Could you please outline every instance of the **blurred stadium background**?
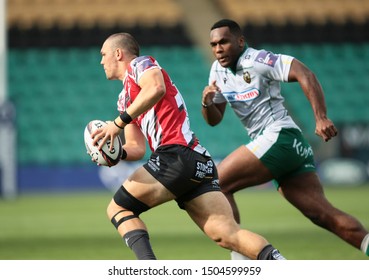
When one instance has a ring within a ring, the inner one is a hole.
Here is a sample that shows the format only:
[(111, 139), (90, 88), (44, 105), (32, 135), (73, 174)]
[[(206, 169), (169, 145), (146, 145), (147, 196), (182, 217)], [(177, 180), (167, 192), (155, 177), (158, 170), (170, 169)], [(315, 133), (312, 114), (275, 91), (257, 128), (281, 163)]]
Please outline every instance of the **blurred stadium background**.
[[(212, 59), (208, 42), (210, 25), (218, 19), (226, 17), (234, 19), (242, 25), (248, 44), (256, 48), (265, 48), (278, 53), (286, 53), (297, 57), (316, 73), (325, 91), (329, 116), (340, 128), (339, 137), (325, 145), (314, 133), (314, 121), (311, 107), (297, 84), (283, 84), (286, 105), (313, 145), (323, 183), (330, 185), (350, 186), (367, 185), (369, 173), (369, 0), (311, 0), (302, 2), (297, 0), (134, 0), (1, 0), (5, 7), (4, 29), (6, 34), (5, 83), (6, 100), (0, 99), (0, 129), (6, 134), (0, 141), (11, 140), (9, 126), (14, 133), (15, 177), (16, 196), (35, 192), (50, 193), (76, 190), (81, 191), (115, 189), (135, 165), (123, 163), (111, 168), (97, 168), (86, 154), (83, 139), (84, 126), (92, 119), (108, 120), (116, 116), (116, 100), (121, 88), (121, 82), (108, 82), (100, 64), (100, 47), (106, 37), (115, 32), (130, 32), (137, 38), (142, 48), (141, 53), (153, 55), (170, 74), (185, 98), (193, 130), (216, 159), (221, 159), (232, 150), (245, 142), (246, 133), (230, 112), (220, 126), (213, 128), (207, 126), (201, 116), (201, 92), (207, 81)], [(8, 157), (0, 155), (0, 189), (7, 189), (7, 174), (14, 172), (9, 167), (12, 146), (6, 150)], [(8, 147), (4, 141), (1, 146)]]
[(314, 122), (311, 108), (297, 84), (284, 85), (287, 106), (314, 146), (318, 162), (323, 163), (328, 159), (337, 159), (322, 166), (323, 179), (347, 183), (360, 183), (368, 179), (369, 145), (369, 21), (369, 0), (311, 0), (303, 2), (292, 0), (208, 0), (204, 1), (166, 0), (7, 0), (6, 5), (8, 98), (15, 107), (17, 185), (20, 192), (26, 192), (36, 188), (42, 190), (101, 187), (105, 184), (86, 155), (82, 136), (84, 127), (90, 119), (112, 119), (116, 114), (116, 98), (122, 84), (107, 81), (101, 66), (99, 52), (102, 42), (113, 32), (124, 31), (134, 33), (142, 47), (142, 54), (153, 54), (169, 72), (186, 99), (193, 128), (213, 156), (220, 159), (233, 149), (245, 141), (245, 134), (238, 122), (233, 122), (233, 117), (230, 113), (222, 126), (228, 133), (219, 133), (220, 129), (207, 127), (200, 114), (201, 91), (207, 82), (208, 72), (212, 58), (208, 45), (209, 29), (212, 23), (220, 18), (227, 17), (237, 20), (242, 26), (248, 42), (251, 46), (294, 55), (310, 67), (318, 76), (325, 90), (329, 115), (340, 128), (340, 136), (326, 146), (314, 133)]

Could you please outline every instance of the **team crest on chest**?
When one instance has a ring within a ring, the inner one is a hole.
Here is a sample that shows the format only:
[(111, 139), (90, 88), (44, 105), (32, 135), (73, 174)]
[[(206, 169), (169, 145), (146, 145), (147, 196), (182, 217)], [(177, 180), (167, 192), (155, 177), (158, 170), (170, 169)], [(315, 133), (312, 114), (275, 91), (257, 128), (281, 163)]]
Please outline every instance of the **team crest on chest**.
[(243, 73), (243, 78), (246, 83), (251, 83), (251, 76), (249, 72), (247, 71)]

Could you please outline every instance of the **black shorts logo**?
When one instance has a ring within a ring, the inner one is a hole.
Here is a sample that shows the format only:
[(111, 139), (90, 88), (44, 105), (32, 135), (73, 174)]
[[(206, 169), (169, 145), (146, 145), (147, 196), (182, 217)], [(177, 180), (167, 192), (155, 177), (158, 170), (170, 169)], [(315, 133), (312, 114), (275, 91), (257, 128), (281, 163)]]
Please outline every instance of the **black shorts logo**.
[(147, 164), (149, 168), (153, 170), (154, 172), (158, 172), (160, 169), (160, 160), (159, 156), (154, 157), (156, 158), (152, 157), (150, 158)]
[(214, 164), (212, 160), (208, 160), (206, 163), (198, 161), (196, 161), (196, 168), (195, 175), (195, 179), (199, 179), (201, 180), (205, 178), (213, 177), (213, 172), (214, 174), (213, 167), (214, 169)]

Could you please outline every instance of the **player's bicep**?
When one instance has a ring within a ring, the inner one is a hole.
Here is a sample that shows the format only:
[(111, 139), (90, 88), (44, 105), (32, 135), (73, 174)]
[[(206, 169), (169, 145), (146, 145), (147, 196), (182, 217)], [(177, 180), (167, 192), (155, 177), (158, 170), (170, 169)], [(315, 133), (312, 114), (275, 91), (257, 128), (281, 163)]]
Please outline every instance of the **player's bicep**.
[(148, 110), (154, 106), (158, 102), (162, 99), (165, 94), (166, 90), (164, 82), (163, 74), (162, 74), (160, 69), (156, 68), (151, 69), (147, 70), (141, 76), (138, 82), (140, 89), (139, 93), (134, 100), (127, 110), (130, 115), (135, 118)]
[(303, 78), (307, 76), (305, 75), (311, 71), (303, 64), (303, 63), (296, 59), (294, 59), (291, 64), (291, 65), (288, 77), (288, 81), (290, 82), (294, 82), (299, 81)]
[(160, 69), (158, 68), (155, 68), (147, 70), (142, 75), (138, 82), (138, 84), (141, 88), (142, 89), (153, 89), (156, 93), (160, 94), (164, 91), (165, 93), (165, 84), (163, 75)]

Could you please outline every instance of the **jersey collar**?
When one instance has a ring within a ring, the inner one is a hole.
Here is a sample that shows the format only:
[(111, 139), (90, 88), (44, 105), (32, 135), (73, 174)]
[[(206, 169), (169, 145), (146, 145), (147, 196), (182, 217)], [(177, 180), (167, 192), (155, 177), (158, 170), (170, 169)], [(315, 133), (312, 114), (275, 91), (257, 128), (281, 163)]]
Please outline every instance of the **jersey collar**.
[(242, 51), (239, 56), (236, 64), (235, 67), (228, 67), (228, 68), (231, 72), (232, 73), (235, 75), (237, 71), (237, 69), (239, 69), (241, 59), (240, 61), (240, 59), (246, 51), (248, 47), (246, 43), (245, 44), (243, 51)]

